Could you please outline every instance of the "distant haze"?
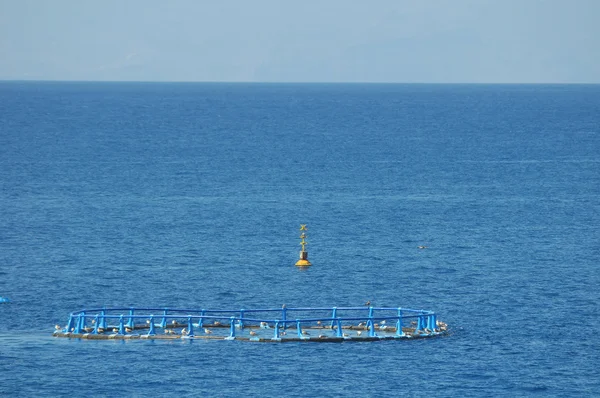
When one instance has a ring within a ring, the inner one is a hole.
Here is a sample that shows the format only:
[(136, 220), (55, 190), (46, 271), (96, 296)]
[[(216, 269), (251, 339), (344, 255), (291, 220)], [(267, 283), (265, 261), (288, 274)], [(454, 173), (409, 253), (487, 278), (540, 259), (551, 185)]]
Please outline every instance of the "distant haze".
[(600, 83), (600, 0), (354, 0), (236, 0), (162, 0), (0, 0), (0, 80), (222, 81), (267, 82), (383, 82), (512, 83)]

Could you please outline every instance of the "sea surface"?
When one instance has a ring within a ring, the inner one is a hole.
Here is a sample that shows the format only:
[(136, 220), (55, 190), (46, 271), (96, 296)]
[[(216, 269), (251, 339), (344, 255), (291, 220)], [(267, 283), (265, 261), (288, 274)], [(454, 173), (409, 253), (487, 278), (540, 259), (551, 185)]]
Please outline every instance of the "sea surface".
[[(314, 397), (450, 396), (455, 397), (600, 396), (600, 85), (482, 85), (0, 82), (0, 295), (12, 301), (0, 306), (0, 396), (251, 396)], [(451, 327), (448, 337), (409, 341), (274, 344), (233, 341), (90, 341), (52, 337), (55, 324), (65, 325), (71, 312), (91, 307), (118, 306), (224, 309), (362, 305), (368, 300), (372, 305), (432, 310)], [(306, 223), (310, 269), (294, 267), (300, 249), (299, 226)]]

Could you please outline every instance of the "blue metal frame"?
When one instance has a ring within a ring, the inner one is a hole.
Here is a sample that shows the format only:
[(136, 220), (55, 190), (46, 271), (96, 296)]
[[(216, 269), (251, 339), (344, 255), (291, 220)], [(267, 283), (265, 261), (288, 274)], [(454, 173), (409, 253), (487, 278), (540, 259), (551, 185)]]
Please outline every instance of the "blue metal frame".
[[(317, 337), (309, 335), (316, 330), (320, 332), (317, 338), (340, 340), (425, 337), (443, 334), (447, 331), (438, 326), (437, 316), (433, 311), (408, 309), (397, 307), (306, 307), (290, 308), (284, 307), (273, 309), (211, 310), (201, 309), (147, 308), (109, 308), (87, 309), (71, 313), (66, 327), (54, 334), (61, 335), (81, 335), (89, 333), (99, 338), (103, 335), (126, 336), (139, 336), (139, 330), (148, 330), (143, 336), (149, 338), (157, 337), (157, 330), (163, 329), (164, 333), (187, 338), (208, 337), (203, 335), (215, 333), (213, 337), (229, 340), (241, 339), (281, 341), (288, 340), (313, 340)], [(272, 329), (273, 333), (270, 338), (258, 329)], [(155, 313), (159, 313), (160, 322), (155, 322)], [(287, 329), (296, 329), (295, 333), (287, 334)], [(179, 333), (174, 329), (184, 326), (183, 330)], [(251, 336), (261, 335), (259, 337), (247, 338)], [(196, 326), (200, 332), (195, 331)]]

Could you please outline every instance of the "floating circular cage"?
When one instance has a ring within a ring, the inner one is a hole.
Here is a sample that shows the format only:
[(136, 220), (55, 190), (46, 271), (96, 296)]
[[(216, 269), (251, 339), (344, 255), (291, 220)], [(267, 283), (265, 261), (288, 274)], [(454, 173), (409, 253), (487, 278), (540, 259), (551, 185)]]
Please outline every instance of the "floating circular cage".
[(447, 334), (447, 325), (437, 319), (437, 315), (432, 311), (385, 307), (290, 308), (284, 307), (275, 309), (257, 309), (223, 310), (158, 308), (106, 308), (81, 310), (70, 314), (67, 325), (63, 327), (56, 325), (54, 336), (59, 337), (98, 339), (207, 339), (267, 342), (309, 341), (326, 342), (361, 341), (425, 338)]

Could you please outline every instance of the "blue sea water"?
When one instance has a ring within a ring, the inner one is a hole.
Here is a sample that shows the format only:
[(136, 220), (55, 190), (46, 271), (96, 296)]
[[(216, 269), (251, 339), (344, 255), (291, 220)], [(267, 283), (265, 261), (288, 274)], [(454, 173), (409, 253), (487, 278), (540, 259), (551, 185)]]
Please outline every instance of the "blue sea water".
[[(421, 396), (600, 396), (600, 271), (600, 85), (235, 84), (0, 82), (0, 296), (10, 298), (12, 303), (0, 304), (0, 395), (5, 396)], [(329, 344), (268, 344), (234, 341), (84, 341), (53, 338), (54, 324), (65, 324), (71, 311), (100, 306), (145, 306), (224, 309), (306, 306), (356, 306), (369, 300), (375, 305), (434, 310), (450, 327), (451, 335), (437, 339)], [(300, 224), (308, 224), (309, 269), (297, 269)]]

